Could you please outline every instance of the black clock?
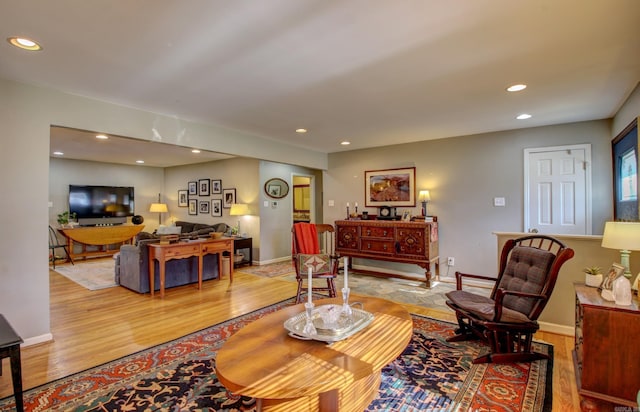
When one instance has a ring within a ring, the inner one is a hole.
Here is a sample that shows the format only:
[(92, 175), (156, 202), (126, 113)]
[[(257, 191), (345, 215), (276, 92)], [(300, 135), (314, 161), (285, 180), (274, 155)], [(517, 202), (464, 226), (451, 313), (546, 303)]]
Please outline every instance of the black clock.
[(382, 206), (379, 208), (378, 217), (380, 219), (386, 219), (390, 220), (395, 219), (395, 215), (396, 215), (395, 211), (395, 207), (386, 206)]

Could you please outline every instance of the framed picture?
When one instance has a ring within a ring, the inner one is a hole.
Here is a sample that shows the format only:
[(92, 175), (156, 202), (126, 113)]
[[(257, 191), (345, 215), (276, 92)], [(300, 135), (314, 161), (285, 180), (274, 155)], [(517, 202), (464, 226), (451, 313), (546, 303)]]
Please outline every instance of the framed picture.
[(212, 199), (211, 202), (211, 215), (214, 217), (222, 217), (222, 199)]
[(211, 194), (221, 194), (222, 192), (222, 186), (221, 180), (217, 179), (219, 180), (211, 180)]
[(192, 182), (188, 182), (188, 195), (191, 196), (197, 195), (198, 191), (198, 186), (197, 182), (193, 181)]
[(198, 200), (196, 199), (189, 199), (188, 202), (188, 214), (191, 215), (197, 215), (198, 213)]
[(234, 188), (230, 188), (228, 189), (223, 189), (223, 208), (228, 209), (230, 209), (232, 204), (236, 203), (236, 189)]
[(199, 201), (199, 214), (209, 214), (209, 211), (210, 203), (207, 199), (207, 201)]
[(200, 179), (198, 182), (198, 195), (201, 196), (209, 196), (210, 194), (210, 180), (208, 179)]
[(178, 206), (181, 207), (188, 207), (188, 190), (178, 190)]
[(639, 190), (638, 181), (638, 136), (637, 119), (633, 119), (635, 120), (630, 124), (617, 136), (612, 141), (613, 186), (614, 206), (614, 221), (640, 221), (638, 195)]
[(409, 167), (411, 168), (379, 170), (365, 171), (365, 207), (371, 207), (387, 206), (414, 207), (416, 204), (415, 181), (415, 167)]
[(411, 211), (409, 210), (405, 210), (402, 215), (402, 221), (408, 222), (411, 221)]
[(281, 186), (274, 184), (272, 184), (267, 186), (267, 191), (270, 196), (277, 198), (281, 197)]
[(613, 286), (616, 279), (623, 275), (625, 267), (617, 263), (613, 263), (611, 267), (605, 276), (602, 283), (598, 289), (601, 293), (603, 299), (611, 301), (615, 300), (613, 294)]

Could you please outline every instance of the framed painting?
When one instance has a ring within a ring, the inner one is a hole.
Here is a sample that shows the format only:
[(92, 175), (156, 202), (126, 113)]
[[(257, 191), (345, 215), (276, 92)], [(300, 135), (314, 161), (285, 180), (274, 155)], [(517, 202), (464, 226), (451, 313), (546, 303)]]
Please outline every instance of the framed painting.
[(210, 194), (210, 180), (208, 179), (200, 179), (198, 182), (198, 195), (201, 196), (209, 196)]
[(389, 206), (396, 207), (414, 207), (416, 204), (415, 181), (415, 166), (408, 168), (365, 171), (365, 207), (372, 207)]
[(198, 183), (194, 181), (190, 181), (192, 182), (188, 182), (188, 195), (190, 196), (194, 196), (198, 194)]
[(232, 204), (236, 203), (236, 189), (234, 188), (230, 188), (228, 189), (223, 189), (223, 208), (228, 209), (230, 209)]
[(188, 207), (188, 190), (178, 190), (178, 206), (181, 207)]
[(638, 181), (638, 136), (637, 119), (633, 119), (635, 120), (630, 124), (617, 136), (612, 140), (612, 149), (614, 212), (614, 221), (640, 221), (638, 195), (639, 190)]
[(221, 194), (222, 192), (222, 185), (221, 180), (217, 179), (216, 180), (212, 179), (211, 182), (211, 194)]
[(199, 201), (199, 214), (209, 214), (210, 202), (210, 201), (206, 200), (208, 201)]
[(197, 215), (198, 213), (198, 200), (196, 199), (189, 199), (188, 202), (188, 214), (191, 215)]
[(212, 199), (211, 202), (211, 215), (214, 217), (222, 217), (222, 199)]

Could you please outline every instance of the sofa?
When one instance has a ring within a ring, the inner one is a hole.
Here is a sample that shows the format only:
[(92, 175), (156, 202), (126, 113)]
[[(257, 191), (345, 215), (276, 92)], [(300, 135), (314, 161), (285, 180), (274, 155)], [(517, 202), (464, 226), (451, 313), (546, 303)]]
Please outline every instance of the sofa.
[[(149, 252), (148, 243), (160, 243), (160, 236), (154, 233), (140, 232), (136, 237), (134, 245), (122, 245), (116, 257), (116, 267), (115, 279), (117, 284), (140, 293), (150, 293), (149, 278)], [(198, 282), (198, 257), (189, 257), (191, 258), (168, 260), (165, 265), (165, 288), (169, 288)], [(180, 237), (184, 239), (203, 238), (210, 237), (210, 232), (226, 232), (230, 228), (224, 223), (209, 225), (187, 222), (176, 222), (176, 226), (182, 226)], [(219, 278), (218, 257), (216, 253), (203, 256), (203, 280)], [(154, 282), (155, 290), (159, 290), (160, 283), (159, 276), (159, 265), (155, 260), (155, 278)]]

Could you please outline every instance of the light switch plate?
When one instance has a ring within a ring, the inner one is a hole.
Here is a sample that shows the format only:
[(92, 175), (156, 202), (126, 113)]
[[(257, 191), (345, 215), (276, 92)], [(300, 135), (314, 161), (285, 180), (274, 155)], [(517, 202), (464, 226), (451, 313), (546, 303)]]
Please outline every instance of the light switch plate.
[(265, 207), (269, 207), (269, 201), (267, 200), (263, 202), (263, 206)]
[(328, 207), (332, 207), (336, 205), (335, 204), (334, 200), (328, 200)]
[(494, 206), (499, 207), (503, 207), (506, 205), (506, 201), (504, 197), (495, 197), (494, 200)]

